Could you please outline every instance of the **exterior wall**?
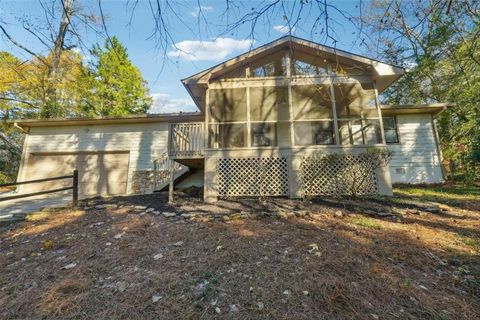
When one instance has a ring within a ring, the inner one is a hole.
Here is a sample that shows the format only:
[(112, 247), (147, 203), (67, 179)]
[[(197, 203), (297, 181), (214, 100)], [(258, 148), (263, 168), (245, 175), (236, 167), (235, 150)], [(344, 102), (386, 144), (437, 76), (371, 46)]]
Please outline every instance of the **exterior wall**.
[(204, 170), (200, 169), (197, 169), (197, 170), (190, 174), (183, 180), (174, 186), (178, 189), (187, 189), (193, 187), (203, 187), (204, 185)]
[[(217, 173), (217, 163), (220, 158), (237, 158), (286, 157), (288, 166), (288, 180), (289, 192), (288, 196), (291, 198), (298, 198), (302, 197), (301, 173), (301, 163), (304, 156), (310, 155), (316, 153), (323, 153), (327, 154), (338, 153), (358, 154), (366, 151), (370, 146), (313, 146), (301, 148), (257, 148), (222, 150), (206, 150), (205, 155), (204, 200), (208, 202), (213, 202), (217, 200), (218, 190)], [(379, 193), (383, 195), (392, 195), (390, 172), (388, 167), (377, 169), (377, 178)]]
[(18, 181), (29, 180), (26, 176), (28, 159), (30, 153), (59, 152), (109, 151), (129, 151), (130, 155), (127, 182), (127, 193), (143, 193), (152, 191), (153, 184), (145, 186), (153, 168), (153, 161), (167, 151), (168, 141), (168, 123), (145, 123), (143, 124), (101, 125), (69, 126), (61, 127), (32, 127), (25, 141), (22, 163), (19, 172)]
[(444, 181), (442, 171), (440, 157), (431, 114), (407, 114), (405, 115), (396, 115), (399, 140), (399, 144), (389, 144), (387, 148), (393, 152), (393, 156), (390, 165), (390, 170), (392, 179), (392, 183), (440, 183)]

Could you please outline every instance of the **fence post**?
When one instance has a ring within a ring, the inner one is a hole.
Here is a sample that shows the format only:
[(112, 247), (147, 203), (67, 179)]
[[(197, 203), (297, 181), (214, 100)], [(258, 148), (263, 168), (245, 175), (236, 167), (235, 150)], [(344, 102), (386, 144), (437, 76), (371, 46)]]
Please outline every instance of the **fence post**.
[(74, 170), (73, 173), (73, 196), (72, 205), (73, 207), (77, 207), (78, 203), (78, 170)]

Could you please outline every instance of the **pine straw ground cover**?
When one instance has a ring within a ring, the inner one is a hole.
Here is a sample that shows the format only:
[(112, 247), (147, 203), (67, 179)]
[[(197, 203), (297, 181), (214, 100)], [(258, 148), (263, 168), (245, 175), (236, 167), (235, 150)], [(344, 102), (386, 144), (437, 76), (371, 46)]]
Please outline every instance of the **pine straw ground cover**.
[[(165, 195), (155, 195), (107, 199), (107, 208), (95, 207), (100, 201), (85, 203), (87, 209), (63, 210), (35, 215), (28, 221), (0, 228), (0, 319), (200, 319), (226, 318), (245, 319), (419, 319), (480, 319), (480, 269), (479, 264), (480, 212), (471, 210), (456, 202), (454, 207), (443, 204), (435, 213), (427, 212), (432, 204), (412, 193), (389, 200), (375, 199), (360, 201), (294, 201), (286, 199), (222, 201), (215, 206), (203, 204), (195, 197), (181, 196), (174, 207), (165, 206)], [(168, 218), (162, 215), (155, 215), (139, 205), (185, 215)]]

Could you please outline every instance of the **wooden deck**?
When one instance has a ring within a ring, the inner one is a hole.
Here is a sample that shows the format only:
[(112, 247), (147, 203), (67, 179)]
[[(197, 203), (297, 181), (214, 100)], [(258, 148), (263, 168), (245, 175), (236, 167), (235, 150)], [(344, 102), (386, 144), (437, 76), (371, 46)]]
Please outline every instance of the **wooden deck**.
[(204, 159), (205, 139), (204, 123), (200, 122), (191, 123), (174, 123), (170, 124), (169, 133), (168, 153), (171, 158), (176, 160), (187, 159)]

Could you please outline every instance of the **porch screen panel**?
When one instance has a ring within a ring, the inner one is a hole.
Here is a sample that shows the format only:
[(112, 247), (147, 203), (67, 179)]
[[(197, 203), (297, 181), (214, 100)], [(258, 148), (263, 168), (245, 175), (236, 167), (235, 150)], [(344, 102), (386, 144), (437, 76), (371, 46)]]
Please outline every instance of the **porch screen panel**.
[(334, 85), (335, 93), (337, 116), (340, 118), (348, 118), (352, 117), (356, 118), (367, 117), (378, 118), (378, 114), (375, 103), (375, 92), (372, 84), (348, 83), (337, 83)]
[(364, 134), (365, 144), (372, 144), (381, 143), (382, 139), (381, 134), (380, 120), (378, 119), (369, 119), (371, 120), (366, 120), (364, 123)]
[(270, 87), (266, 86), (264, 87), (254, 87), (250, 88), (250, 115), (251, 121), (289, 121), (288, 89), (285, 87)]
[(210, 117), (210, 122), (239, 122), (246, 121), (247, 99), (245, 88), (229, 88), (227, 89), (209, 89), (209, 95)]
[(330, 87), (327, 85), (296, 85), (292, 87), (292, 95), (294, 119), (296, 120), (317, 119), (332, 119), (332, 101), (330, 91)]
[(335, 97), (340, 139), (341, 144), (345, 145), (352, 144), (359, 145), (366, 144), (368, 145), (382, 143), (382, 139), (380, 129), (379, 116), (375, 100), (375, 92), (372, 83), (334, 83), (334, 89)]
[(247, 136), (246, 124), (242, 123), (229, 124), (226, 123), (222, 124), (209, 124), (209, 148), (229, 148), (246, 147), (246, 134)]
[(334, 143), (333, 125), (333, 121), (303, 121), (301, 122), (296, 122), (294, 126), (295, 134), (295, 145), (299, 146), (320, 145), (329, 145)]
[(277, 146), (276, 131), (276, 123), (251, 123), (251, 145), (255, 147), (273, 146)]

